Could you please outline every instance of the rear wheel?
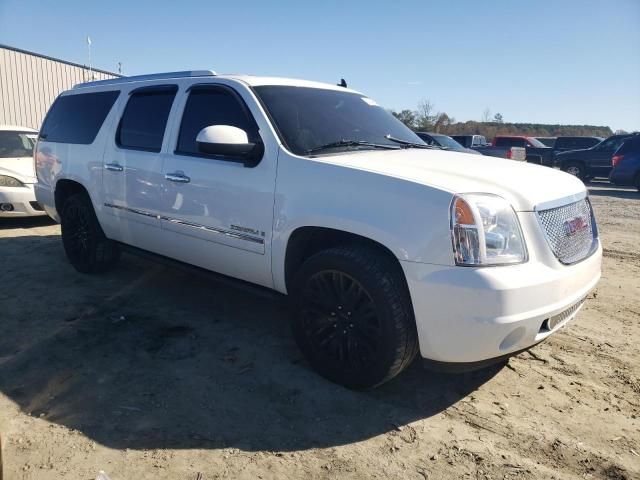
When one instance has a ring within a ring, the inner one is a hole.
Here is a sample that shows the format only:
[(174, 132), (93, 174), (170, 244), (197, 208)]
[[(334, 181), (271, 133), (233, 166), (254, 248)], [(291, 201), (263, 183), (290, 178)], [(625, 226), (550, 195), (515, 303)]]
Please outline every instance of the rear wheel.
[(585, 168), (581, 163), (575, 162), (571, 162), (564, 165), (563, 170), (568, 173), (584, 181), (586, 180)]
[(372, 248), (337, 247), (317, 253), (305, 262), (295, 277), (295, 286), (292, 291), (295, 304), (295, 316), (293, 322), (293, 333), (302, 352), (311, 366), (327, 379), (350, 388), (359, 389), (374, 387), (391, 379), (407, 367), (415, 357), (418, 350), (417, 332), (411, 303), (402, 272), (396, 261)]
[(106, 271), (116, 263), (119, 257), (119, 250), (117, 244), (106, 238), (97, 218), (89, 197), (84, 192), (70, 196), (64, 203), (61, 216), (61, 227), (63, 244), (67, 257), (76, 270), (82, 273), (96, 273)]

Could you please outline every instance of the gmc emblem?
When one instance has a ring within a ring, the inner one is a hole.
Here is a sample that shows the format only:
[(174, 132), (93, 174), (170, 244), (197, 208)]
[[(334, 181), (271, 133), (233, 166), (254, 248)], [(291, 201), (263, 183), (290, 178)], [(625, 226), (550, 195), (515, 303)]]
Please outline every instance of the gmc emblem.
[(588, 228), (589, 225), (586, 218), (582, 216), (579, 216), (572, 219), (565, 220), (564, 227), (566, 235), (571, 236)]

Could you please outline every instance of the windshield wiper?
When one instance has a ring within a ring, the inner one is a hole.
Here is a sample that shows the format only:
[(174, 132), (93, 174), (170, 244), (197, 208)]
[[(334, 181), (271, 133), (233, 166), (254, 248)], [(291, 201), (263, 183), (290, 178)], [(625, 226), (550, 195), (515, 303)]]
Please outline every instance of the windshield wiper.
[(399, 144), (404, 146), (404, 148), (413, 148), (434, 149), (442, 149), (442, 147), (433, 145), (422, 144), (411, 142), (394, 137), (388, 134), (383, 137), (388, 140)]
[(357, 140), (342, 140), (333, 142), (306, 150), (306, 154), (312, 153), (328, 149), (344, 147), (359, 146), (363, 146), (375, 148), (392, 149), (397, 149), (397, 147), (390, 145), (380, 144)]

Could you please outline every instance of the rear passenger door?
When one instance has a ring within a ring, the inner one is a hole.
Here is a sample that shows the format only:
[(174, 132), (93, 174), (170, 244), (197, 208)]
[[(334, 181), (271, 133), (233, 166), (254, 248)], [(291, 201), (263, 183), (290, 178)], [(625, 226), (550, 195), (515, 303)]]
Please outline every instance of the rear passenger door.
[[(272, 286), (270, 250), (273, 216), (275, 182), (278, 147), (261, 136), (257, 118), (264, 122), (264, 116), (259, 113), (256, 103), (245, 90), (243, 98), (239, 91), (229, 85), (209, 83), (190, 87), (181, 104), (181, 113), (176, 116), (171, 143), (172, 155), (166, 157), (163, 167), (162, 221), (165, 255), (207, 269), (266, 286)], [(207, 154), (200, 151), (195, 139), (202, 129), (215, 125), (228, 125), (245, 130), (251, 143), (264, 144), (264, 154), (257, 165), (249, 166), (231, 157)]]
[(110, 215), (112, 231), (110, 237), (138, 247), (156, 251), (160, 227), (161, 191), (163, 183), (162, 168), (164, 157), (162, 150), (169, 115), (178, 89), (177, 85), (154, 85), (135, 89), (129, 92), (125, 105), (115, 127), (115, 133), (108, 142), (104, 157), (103, 187), (105, 212)]

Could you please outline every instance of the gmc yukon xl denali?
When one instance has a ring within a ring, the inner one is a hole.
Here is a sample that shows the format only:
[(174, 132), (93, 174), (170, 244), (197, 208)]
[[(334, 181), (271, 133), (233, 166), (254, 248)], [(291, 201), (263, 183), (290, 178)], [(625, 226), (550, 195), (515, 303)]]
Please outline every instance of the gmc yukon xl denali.
[(131, 77), (81, 84), (59, 95), (43, 123), (36, 148), (37, 198), (51, 217), (61, 222), (62, 242), (70, 263), (81, 273), (100, 273), (115, 265), (120, 248), (135, 248), (275, 290), (292, 298), (292, 333), (309, 364), (326, 378), (351, 388), (376, 387), (400, 373), (419, 355), (433, 366), (466, 369), (497, 361), (537, 344), (571, 321), (600, 277), (601, 249), (592, 209), (583, 182), (563, 172), (529, 164), (449, 152), (431, 148), (372, 99), (348, 88), (314, 82), (194, 71)]

